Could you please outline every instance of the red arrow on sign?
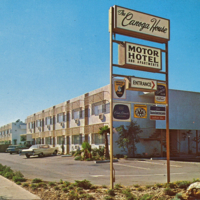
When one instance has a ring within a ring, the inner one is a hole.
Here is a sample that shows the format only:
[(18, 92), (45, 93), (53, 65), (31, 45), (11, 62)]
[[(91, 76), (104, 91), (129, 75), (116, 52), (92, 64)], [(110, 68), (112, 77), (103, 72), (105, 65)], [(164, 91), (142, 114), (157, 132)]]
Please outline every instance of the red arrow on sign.
[(154, 81), (152, 81), (153, 87), (152, 85), (152, 90), (155, 86), (155, 85)]

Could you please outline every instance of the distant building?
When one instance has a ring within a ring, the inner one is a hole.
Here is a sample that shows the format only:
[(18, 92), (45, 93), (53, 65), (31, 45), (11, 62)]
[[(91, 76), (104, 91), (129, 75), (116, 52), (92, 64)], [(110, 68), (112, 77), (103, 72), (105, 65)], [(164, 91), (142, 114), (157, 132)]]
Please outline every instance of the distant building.
[[(13, 122), (6, 125), (0, 127), (0, 144), (11, 144), (16, 145), (21, 143), (22, 145), (24, 142), (25, 141), (21, 141), (21, 135), (24, 135), (26, 140), (27, 140), (26, 127), (26, 123), (23, 122), (19, 120), (15, 121), (17, 122)], [(29, 140), (30, 142), (32, 141), (30, 140)]]
[[(68, 153), (73, 150), (80, 149), (83, 141), (88, 141), (92, 146), (92, 148), (99, 148), (104, 146), (104, 137), (98, 134), (99, 128), (110, 123), (110, 87), (108, 85), (77, 97), (28, 116), (26, 120), (27, 126), (27, 134), (32, 136), (33, 144), (39, 144), (41, 143), (59, 147), (61, 152), (64, 145), (64, 153)], [(169, 90), (169, 113), (170, 121), (169, 125), (170, 131), (170, 145), (171, 156), (175, 156), (183, 154), (195, 153), (197, 154), (200, 146), (195, 138), (199, 138), (200, 122), (200, 93), (190, 92), (175, 90)], [(135, 91), (126, 91), (126, 99), (114, 100), (116, 102), (127, 103), (131, 105), (131, 120), (136, 121), (143, 131), (140, 135), (140, 142), (135, 146), (137, 147), (136, 154), (138, 156), (165, 156), (166, 136), (166, 122), (159, 120), (150, 120), (149, 111), (150, 106), (154, 105), (154, 93), (146, 93)], [(147, 105), (148, 113), (147, 118), (143, 119), (134, 118), (134, 105), (140, 103)], [(115, 130), (113, 134), (114, 150), (114, 155), (119, 154), (124, 154), (115, 142), (118, 138), (118, 134)], [(121, 125), (128, 126), (131, 122), (115, 121), (113, 123), (114, 128), (118, 127)]]

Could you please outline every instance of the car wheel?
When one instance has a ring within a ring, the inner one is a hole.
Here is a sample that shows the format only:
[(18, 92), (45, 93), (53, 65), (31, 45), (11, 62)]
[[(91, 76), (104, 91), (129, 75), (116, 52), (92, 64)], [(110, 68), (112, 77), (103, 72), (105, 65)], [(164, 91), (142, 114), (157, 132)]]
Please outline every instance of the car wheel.
[(41, 158), (44, 156), (43, 153), (41, 153), (37, 156)]
[(29, 158), (30, 158), (30, 155), (26, 154), (26, 157)]
[(57, 154), (57, 150), (55, 150), (53, 154), (55, 157)]
[(10, 154), (12, 154), (11, 151)]

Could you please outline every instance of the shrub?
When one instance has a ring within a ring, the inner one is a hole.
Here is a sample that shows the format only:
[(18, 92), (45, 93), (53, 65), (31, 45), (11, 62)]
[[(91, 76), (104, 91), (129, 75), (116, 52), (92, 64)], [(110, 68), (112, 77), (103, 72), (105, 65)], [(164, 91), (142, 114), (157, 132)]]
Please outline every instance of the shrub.
[(167, 187), (171, 188), (175, 188), (176, 186), (176, 184), (174, 183), (169, 183), (168, 182)]
[(200, 181), (199, 178), (195, 179), (194, 177), (192, 183), (197, 182), (199, 182)]
[(68, 195), (68, 200), (78, 200), (79, 198), (78, 199), (78, 194), (73, 191), (70, 191)]
[(87, 158), (86, 161), (92, 161), (94, 159), (90, 158)]
[(127, 189), (121, 192), (126, 196), (126, 200), (137, 200), (136, 196), (134, 195), (130, 192), (130, 189)]
[(55, 190), (59, 190), (59, 187), (57, 186), (54, 187)]
[(74, 189), (74, 186), (73, 185), (69, 185), (68, 188), (69, 189)]
[(64, 184), (66, 187), (70, 185), (70, 182), (66, 181), (65, 180)]
[(170, 189), (172, 188), (165, 188), (164, 190), (164, 194), (171, 196), (175, 195), (174, 194), (174, 192)]
[(27, 180), (25, 178), (21, 177), (14, 176), (12, 179), (14, 182), (20, 182), (18, 181), (22, 182), (25, 182)]
[(139, 188), (137, 187), (141, 187), (137, 184), (135, 184), (134, 187)]
[(24, 187), (28, 187), (30, 185), (27, 183), (23, 183), (22, 186)]
[(74, 160), (82, 160), (82, 157), (81, 156), (77, 156), (77, 158), (76, 156)]
[(115, 190), (116, 188), (117, 190), (121, 188), (122, 188), (121, 184), (116, 184), (115, 186)]
[(85, 179), (82, 181), (75, 180), (75, 181), (74, 185), (78, 187), (81, 187), (85, 189), (90, 189), (92, 185), (90, 182), (91, 181), (89, 181)]
[(151, 200), (153, 197), (153, 195), (146, 194), (139, 199), (141, 200)]
[(20, 177), (24, 177), (24, 176), (20, 171), (16, 171), (15, 174), (15, 176)]
[(182, 194), (181, 193), (177, 193), (175, 197), (174, 196), (173, 200), (183, 200)]
[(63, 184), (63, 180), (61, 178), (60, 180), (60, 184)]
[(42, 180), (38, 178), (36, 178), (32, 180), (32, 183), (38, 183), (42, 182)]
[(87, 142), (83, 142), (82, 145), (82, 149), (85, 150), (89, 150), (87, 151), (91, 152), (91, 145)]
[(4, 177), (9, 178), (7, 179), (11, 179), (16, 175), (12, 172), (6, 172), (4, 175)]
[(46, 183), (40, 182), (36, 185), (39, 187), (43, 187), (46, 188), (47, 187)]
[(109, 196), (105, 196), (104, 199), (105, 200), (113, 200), (113, 198)]
[(177, 187), (185, 189), (192, 183), (189, 181), (177, 181), (176, 183)]
[(159, 183), (158, 183), (155, 185), (159, 188), (161, 188), (163, 185)]
[(63, 188), (62, 191), (66, 193), (68, 192), (68, 189), (67, 188)]
[(137, 189), (138, 191), (142, 191), (145, 190), (141, 187), (138, 187)]
[(102, 185), (102, 188), (107, 188), (107, 186), (106, 185)]
[(21, 182), (19, 181), (15, 183), (18, 185), (21, 185)]
[(73, 156), (80, 156), (81, 154), (81, 150), (77, 149), (77, 150), (74, 154)]
[(30, 188), (31, 187), (34, 191), (35, 190), (38, 188), (38, 185), (34, 184), (31, 184)]
[(147, 189), (151, 188), (151, 185), (147, 185), (145, 186), (146, 188)]
[(115, 194), (114, 190), (110, 189), (108, 191), (107, 189), (107, 194), (112, 195), (110, 196), (115, 196)]
[(94, 198), (94, 197), (88, 194), (81, 194), (79, 197), (79, 199), (89, 200), (93, 200)]
[(54, 182), (49, 182), (48, 184), (51, 186), (55, 186), (57, 184)]

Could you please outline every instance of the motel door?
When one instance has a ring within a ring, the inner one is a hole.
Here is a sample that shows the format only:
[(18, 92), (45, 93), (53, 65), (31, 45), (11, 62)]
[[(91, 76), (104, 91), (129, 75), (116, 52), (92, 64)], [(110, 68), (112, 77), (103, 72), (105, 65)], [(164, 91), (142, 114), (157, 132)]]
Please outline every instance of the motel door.
[(68, 155), (70, 150), (69, 147), (69, 136), (67, 136), (67, 153)]
[(170, 130), (170, 157), (177, 156), (179, 156), (178, 149), (178, 142), (177, 135), (178, 135), (177, 132), (179, 131), (175, 130)]

